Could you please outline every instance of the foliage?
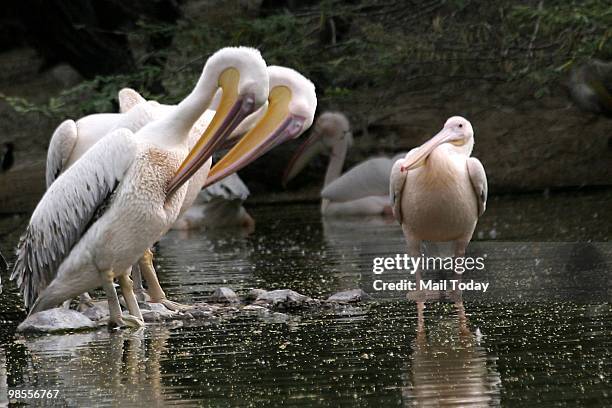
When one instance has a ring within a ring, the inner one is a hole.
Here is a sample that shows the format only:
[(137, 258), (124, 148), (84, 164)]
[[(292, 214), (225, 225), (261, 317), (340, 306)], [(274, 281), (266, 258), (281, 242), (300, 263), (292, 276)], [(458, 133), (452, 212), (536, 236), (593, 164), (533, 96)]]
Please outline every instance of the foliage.
[(208, 55), (224, 45), (249, 45), (259, 48), (268, 63), (291, 66), (312, 79), (317, 86), (320, 104), (331, 108), (348, 105), (368, 118), (374, 107), (381, 111), (397, 96), (434, 87), (442, 94), (461, 88), (462, 83), (483, 81), (503, 83), (523, 81), (536, 97), (546, 94), (554, 82), (559, 80), (575, 60), (588, 57), (612, 58), (612, 7), (608, 0), (565, 1), (561, 0), (487, 2), (466, 0), (428, 0), (411, 2), (375, 0), (344, 1), (326, 0), (314, 6), (292, 11), (283, 10), (253, 19), (236, 10), (232, 16), (199, 15), (186, 17), (175, 26), (154, 26), (141, 24), (129, 35), (135, 44), (144, 43), (154, 32), (174, 33), (172, 47), (153, 51), (157, 61), (165, 61), (162, 66), (150, 64), (150, 54), (142, 52), (138, 70), (130, 74), (95, 78), (50, 99), (45, 106), (37, 106), (19, 98), (3, 98), (20, 111), (37, 111), (48, 115), (78, 117), (91, 112), (112, 111), (117, 92), (121, 87), (130, 86), (150, 97), (169, 103), (177, 102), (191, 89)]

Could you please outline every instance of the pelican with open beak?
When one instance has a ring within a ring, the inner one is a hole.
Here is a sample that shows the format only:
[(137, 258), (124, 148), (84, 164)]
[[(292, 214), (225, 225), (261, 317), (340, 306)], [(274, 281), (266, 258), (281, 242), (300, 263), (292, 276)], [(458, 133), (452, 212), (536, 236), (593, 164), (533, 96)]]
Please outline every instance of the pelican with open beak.
[[(149, 123), (136, 133), (124, 128), (113, 131), (98, 142), (53, 182), (35, 209), (17, 250), (17, 257), (11, 278), (16, 280), (30, 314), (57, 306), (66, 300), (100, 286), (104, 288), (109, 304), (110, 326), (122, 326), (126, 322), (142, 326), (142, 316), (134, 295), (130, 274), (131, 267), (175, 222), (185, 198), (189, 177), (205, 166), (210, 166), (213, 152), (245, 118), (265, 103), (270, 89), (265, 62), (257, 50), (240, 47), (222, 49), (209, 58), (195, 88), (172, 112), (160, 119)], [(189, 151), (188, 141), (191, 128), (210, 105), (215, 93), (220, 90), (222, 94), (219, 106), (210, 124), (194, 147)], [(130, 315), (123, 317), (113, 283), (115, 277), (119, 281)]]
[(460, 257), (464, 256), (479, 218), (485, 211), (488, 191), (487, 180), (483, 165), (477, 158), (470, 157), (474, 144), (474, 133), (471, 123), (462, 117), (456, 116), (448, 119), (440, 132), (421, 146), (411, 150), (404, 158), (396, 161), (391, 171), (390, 190), (394, 216), (401, 225), (407, 242), (410, 256), (421, 256), (421, 241), (432, 241), (437, 242), (454, 241), (454, 255)]

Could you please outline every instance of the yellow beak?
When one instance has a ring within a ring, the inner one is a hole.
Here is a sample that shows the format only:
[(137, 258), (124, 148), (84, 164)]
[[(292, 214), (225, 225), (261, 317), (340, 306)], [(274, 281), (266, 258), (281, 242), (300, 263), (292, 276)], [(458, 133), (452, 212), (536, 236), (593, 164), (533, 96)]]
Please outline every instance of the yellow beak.
[(228, 68), (219, 77), (218, 84), (222, 91), (221, 101), (211, 122), (200, 138), (181, 165), (167, 187), (167, 196), (173, 193), (179, 188), (211, 157), (214, 152), (240, 123), (246, 117), (255, 110), (255, 103), (252, 95), (239, 96), (238, 89), (240, 74), (236, 68)]
[(298, 135), (302, 132), (305, 118), (292, 114), (289, 109), (292, 96), (292, 92), (287, 86), (278, 86), (271, 89), (268, 100), (268, 110), (252, 129), (244, 135), (241, 139), (222, 159), (217, 162), (210, 172), (204, 187), (211, 185), (244, 167), (277, 145)]

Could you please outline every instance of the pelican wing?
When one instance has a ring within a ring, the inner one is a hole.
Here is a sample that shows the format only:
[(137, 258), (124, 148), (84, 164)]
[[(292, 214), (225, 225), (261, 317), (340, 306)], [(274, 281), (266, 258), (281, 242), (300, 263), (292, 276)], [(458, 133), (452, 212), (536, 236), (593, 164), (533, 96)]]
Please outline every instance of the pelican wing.
[(393, 163), (392, 159), (380, 157), (367, 160), (357, 165), (329, 184), (322, 190), (321, 197), (334, 202), (343, 202), (350, 201), (370, 196), (388, 196), (389, 179)]
[(403, 190), (406, 182), (407, 172), (402, 172), (400, 169), (404, 159), (398, 159), (393, 165), (391, 170), (390, 175), (389, 191), (393, 210), (393, 214), (396, 220), (401, 224), (403, 223), (402, 219), (401, 208), (401, 199)]
[(132, 163), (137, 151), (137, 145), (132, 132), (126, 129), (120, 129), (110, 133), (98, 142), (50, 186), (33, 213), (28, 226), (19, 243), (11, 280), (16, 279), (24, 298), (27, 307), (32, 305), (41, 291), (53, 280), (59, 267), (74, 246), (103, 211), (116, 187)]
[(124, 113), (130, 110), (136, 105), (146, 102), (146, 101), (138, 92), (133, 89), (129, 88), (124, 88), (119, 91), (118, 95), (119, 109), (120, 113)]
[(77, 124), (72, 120), (65, 120), (55, 130), (50, 141), (47, 157), (46, 168), (46, 183), (47, 189), (56, 180), (63, 171), (77, 142), (78, 137)]
[(486, 174), (483, 166), (477, 158), (471, 157), (467, 161), (467, 167), (471, 183), (478, 201), (479, 217), (485, 212), (488, 193), (488, 186)]

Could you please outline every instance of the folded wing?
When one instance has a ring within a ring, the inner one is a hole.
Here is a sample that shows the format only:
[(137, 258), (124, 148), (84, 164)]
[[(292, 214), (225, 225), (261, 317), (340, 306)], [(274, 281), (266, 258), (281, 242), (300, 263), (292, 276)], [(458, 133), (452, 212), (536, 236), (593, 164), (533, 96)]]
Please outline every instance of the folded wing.
[(16, 280), (24, 298), (27, 307), (32, 305), (41, 291), (53, 280), (60, 265), (83, 235), (101, 214), (117, 186), (136, 156), (137, 148), (133, 133), (126, 129), (120, 129), (109, 134), (99, 141), (73, 165), (52, 183), (32, 214), (29, 224), (19, 243), (11, 280)]

